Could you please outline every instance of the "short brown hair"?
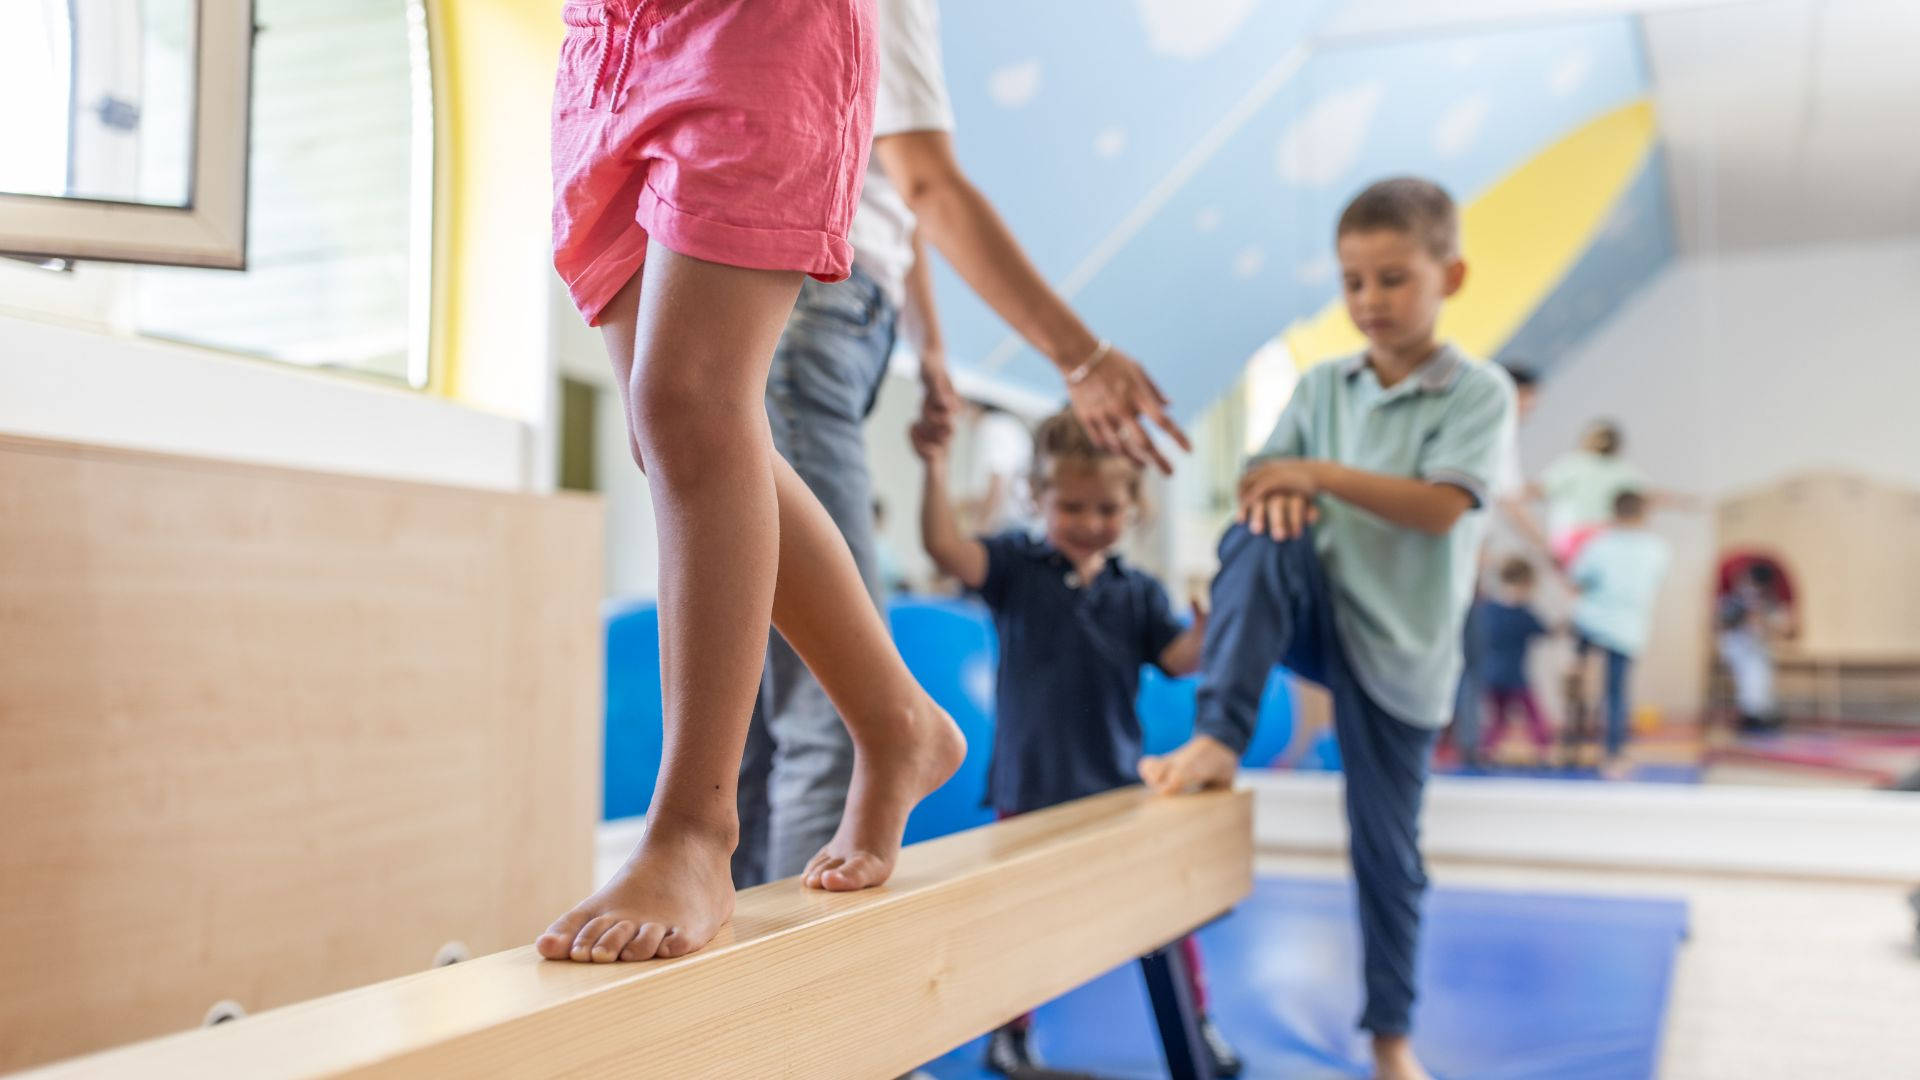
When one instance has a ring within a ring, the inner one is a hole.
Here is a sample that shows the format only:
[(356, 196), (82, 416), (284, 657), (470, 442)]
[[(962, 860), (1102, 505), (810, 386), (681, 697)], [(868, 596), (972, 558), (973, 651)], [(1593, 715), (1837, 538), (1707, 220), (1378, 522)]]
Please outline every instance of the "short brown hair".
[(1590, 423), (1585, 437), (1595, 442), (1595, 452), (1605, 456), (1615, 456), (1621, 449), (1624, 443), (1624, 435), (1619, 425), (1612, 420), (1600, 419)]
[(1516, 586), (1525, 586), (1533, 584), (1535, 580), (1535, 572), (1530, 560), (1516, 556), (1505, 560), (1499, 569), (1499, 580), (1506, 584)]
[(1121, 463), (1128, 468), (1130, 491), (1137, 501), (1141, 495), (1141, 477), (1139, 467), (1121, 455), (1103, 450), (1094, 443), (1093, 438), (1068, 407), (1050, 416), (1041, 423), (1036, 432), (1030, 478), (1031, 489), (1036, 496), (1051, 485), (1054, 476), (1061, 465), (1097, 470), (1111, 462)]
[(1441, 186), (1424, 178), (1405, 176), (1386, 179), (1371, 184), (1351, 201), (1340, 216), (1336, 231), (1336, 241), (1350, 233), (1390, 230), (1405, 234), (1422, 243), (1435, 258), (1445, 262), (1459, 255), (1459, 233), (1458, 216), (1453, 199)]

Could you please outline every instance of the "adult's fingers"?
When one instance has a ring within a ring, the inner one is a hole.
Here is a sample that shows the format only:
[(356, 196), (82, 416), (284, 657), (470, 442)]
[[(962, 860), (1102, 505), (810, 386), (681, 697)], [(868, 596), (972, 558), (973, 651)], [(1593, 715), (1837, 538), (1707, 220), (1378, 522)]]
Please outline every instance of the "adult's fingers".
[(1172, 475), (1172, 465), (1155, 444), (1145, 427), (1141, 425), (1137, 417), (1127, 417), (1124, 422), (1122, 433), (1129, 446), (1140, 447), (1144, 455), (1135, 457), (1136, 462), (1144, 467), (1150, 463), (1164, 475)]
[(1168, 399), (1153, 380), (1142, 370), (1140, 374), (1140, 380), (1144, 385), (1149, 395), (1142, 410), (1186, 452), (1191, 452), (1192, 448), (1191, 441), (1185, 432), (1166, 412), (1164, 406), (1168, 403)]
[(1108, 418), (1099, 413), (1090, 413), (1081, 416), (1083, 426), (1097, 448), (1104, 452), (1118, 452)]

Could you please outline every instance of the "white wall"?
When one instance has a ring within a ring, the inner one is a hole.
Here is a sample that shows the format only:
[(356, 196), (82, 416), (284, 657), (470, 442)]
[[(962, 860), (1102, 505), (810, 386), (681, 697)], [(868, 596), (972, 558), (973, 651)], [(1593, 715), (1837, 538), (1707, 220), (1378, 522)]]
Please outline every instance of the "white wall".
[[(1594, 416), (1612, 416), (1625, 425), (1626, 455), (1661, 485), (1713, 498), (1762, 485), (1794, 471), (1832, 467), (1861, 471), (1920, 488), (1920, 425), (1913, 420), (1920, 382), (1920, 240), (1869, 245), (1789, 248), (1683, 259), (1663, 274), (1576, 352), (1552, 365), (1538, 411), (1521, 432), (1523, 458), (1534, 474), (1574, 442), (1581, 427)], [(1657, 526), (1674, 543), (1676, 558), (1639, 676), (1640, 699), (1686, 716), (1697, 710), (1705, 669), (1712, 541), (1710, 515), (1668, 512)]]

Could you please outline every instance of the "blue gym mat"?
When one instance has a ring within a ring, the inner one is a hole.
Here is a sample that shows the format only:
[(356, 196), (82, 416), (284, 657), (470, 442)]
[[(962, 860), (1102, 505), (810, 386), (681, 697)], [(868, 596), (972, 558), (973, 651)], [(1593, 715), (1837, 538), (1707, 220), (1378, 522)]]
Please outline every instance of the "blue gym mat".
[[(1687, 931), (1686, 905), (1681, 901), (1441, 889), (1429, 894), (1415, 1039), (1424, 1062), (1439, 1080), (1643, 1080), (1654, 1076), (1674, 956)], [(1227, 917), (1201, 931), (1213, 1016), (1247, 1061), (1246, 1077), (1309, 1080), (1369, 1076), (1366, 1040), (1353, 1026), (1361, 1006), (1359, 942), (1350, 883), (1262, 877), (1251, 897)], [(1167, 1075), (1138, 967), (1128, 963), (1037, 1012), (1033, 1044), (1049, 1065), (1114, 1078), (1160, 1078)], [(925, 1067), (938, 1080), (992, 1080), (981, 1067), (981, 1039)]]

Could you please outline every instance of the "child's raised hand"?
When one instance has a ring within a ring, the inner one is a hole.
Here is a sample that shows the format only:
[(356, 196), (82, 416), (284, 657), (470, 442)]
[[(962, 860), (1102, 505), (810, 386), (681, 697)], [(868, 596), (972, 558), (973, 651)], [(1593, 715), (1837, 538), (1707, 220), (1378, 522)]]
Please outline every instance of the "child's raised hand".
[(1207, 607), (1206, 600), (1200, 593), (1190, 595), (1189, 600), (1192, 616), (1192, 627), (1203, 633), (1208, 623), (1210, 613)]
[(952, 425), (943, 421), (922, 419), (909, 426), (909, 439), (916, 454), (929, 466), (941, 464), (946, 460), (952, 435)]
[(1238, 770), (1238, 756), (1216, 739), (1205, 735), (1196, 735), (1180, 748), (1167, 755), (1143, 758), (1139, 767), (1140, 776), (1149, 788), (1159, 795), (1176, 795), (1195, 791), (1228, 788), (1232, 785)]

